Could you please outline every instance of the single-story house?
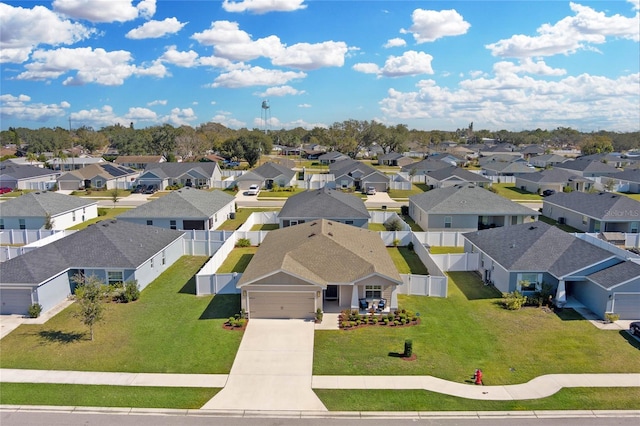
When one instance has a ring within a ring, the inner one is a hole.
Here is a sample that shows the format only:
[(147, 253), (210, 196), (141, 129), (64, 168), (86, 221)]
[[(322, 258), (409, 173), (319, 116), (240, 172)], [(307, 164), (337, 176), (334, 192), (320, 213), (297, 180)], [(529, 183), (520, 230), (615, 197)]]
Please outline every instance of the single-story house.
[(326, 302), (335, 303), (343, 309), (359, 309), (359, 299), (364, 298), (373, 303), (384, 297), (391, 309), (398, 309), (396, 286), (402, 284), (401, 278), (384, 244), (376, 232), (327, 220), (321, 219), (314, 221), (269, 232), (263, 241), (237, 284), (237, 288), (241, 290), (241, 305), (248, 313), (250, 318), (296, 318), (313, 319), (317, 309), (324, 310)]
[(524, 146), (517, 150), (527, 159), (529, 159), (535, 156), (543, 155), (545, 153), (546, 149), (542, 146), (534, 144), (530, 145)]
[(334, 184), (337, 189), (348, 189), (352, 188), (358, 191), (364, 191), (368, 187), (373, 187), (379, 192), (386, 192), (389, 188), (390, 177), (384, 173), (362, 162), (350, 159), (346, 159), (329, 165), (330, 173), (334, 175)]
[(117, 157), (114, 161), (114, 163), (119, 165), (125, 167), (131, 168), (139, 170), (143, 170), (152, 164), (157, 164), (167, 162), (166, 158), (162, 155), (122, 155)]
[(64, 173), (57, 180), (59, 189), (64, 190), (77, 190), (81, 188), (112, 189), (130, 189), (139, 175), (139, 172), (129, 168), (105, 162), (100, 164), (92, 164), (79, 169)]
[(396, 166), (400, 167), (411, 164), (415, 161), (412, 158), (396, 152), (390, 152), (390, 153), (379, 155), (377, 158), (378, 165)]
[(543, 222), (464, 233), (465, 252), (480, 253), (480, 263), (478, 271), (485, 281), (492, 282), (498, 290), (505, 293), (517, 290), (528, 296), (542, 289), (543, 282), (551, 287), (556, 303), (562, 303), (569, 299), (574, 299), (603, 319), (606, 312), (619, 313), (621, 319), (640, 319), (640, 265), (620, 258), (610, 252)]
[(147, 185), (151, 185), (161, 190), (173, 185), (201, 188), (209, 188), (213, 187), (213, 181), (222, 181), (222, 173), (217, 162), (184, 162), (180, 163), (166, 162), (165, 163), (151, 164), (143, 171), (137, 180), (136, 184)]
[(448, 162), (430, 158), (426, 158), (426, 159), (401, 167), (401, 171), (407, 173), (412, 176), (423, 176), (431, 172), (442, 169), (448, 168), (452, 166), (452, 164)]
[(556, 154), (545, 154), (543, 155), (539, 155), (529, 158), (529, 163), (535, 167), (544, 168), (558, 164), (568, 161), (568, 158), (564, 156)]
[(554, 167), (571, 171), (575, 174), (584, 177), (610, 177), (620, 172), (620, 170), (608, 164), (598, 160), (579, 158), (578, 159), (566, 161), (555, 165)]
[(426, 174), (426, 184), (433, 188), (439, 188), (451, 186), (467, 184), (470, 183), (480, 187), (487, 187), (491, 185), (491, 180), (478, 173), (475, 173), (459, 167), (451, 166), (449, 167), (433, 171)]
[(629, 156), (618, 152), (612, 152), (610, 153), (605, 153), (585, 155), (578, 157), (577, 160), (585, 160), (598, 161), (619, 169), (633, 167), (638, 165), (638, 159)]
[(556, 168), (552, 168), (533, 173), (521, 174), (516, 175), (515, 186), (523, 190), (533, 193), (541, 193), (545, 190), (554, 190), (557, 192), (562, 192), (566, 186), (575, 191), (588, 191), (593, 187), (594, 181), (577, 175), (570, 171)]
[(367, 229), (370, 215), (362, 199), (335, 189), (326, 186), (320, 189), (305, 191), (288, 198), (278, 215), (280, 228), (296, 225), (320, 219), (327, 219), (335, 222), (339, 222)]
[(409, 197), (409, 214), (418, 225), (425, 231), (440, 231), (465, 232), (496, 227), (510, 226), (537, 220), (539, 212), (507, 199), (488, 190), (471, 184), (460, 185), (435, 189)]
[(339, 161), (350, 159), (348, 155), (340, 153), (341, 152), (332, 151), (323, 154), (318, 157), (319, 163), (327, 165), (332, 164)]
[(185, 230), (212, 230), (217, 228), (235, 212), (235, 197), (219, 190), (206, 191), (188, 187), (183, 187), (166, 195), (127, 211), (118, 216), (118, 220), (134, 223), (170, 229)]
[(30, 304), (39, 303), (44, 313), (67, 299), (74, 289), (74, 276), (96, 276), (107, 284), (121, 283), (136, 280), (139, 288), (143, 289), (183, 255), (183, 232), (112, 220), (99, 222), (75, 233), (6, 261), (0, 264), (0, 284), (1, 314), (27, 314)]
[(498, 161), (492, 161), (481, 165), (483, 172), (488, 176), (513, 176), (519, 174), (535, 173), (537, 170), (533, 167), (527, 166), (526, 161), (514, 161), (510, 162)]
[(57, 157), (50, 159), (46, 161), (46, 165), (50, 168), (57, 171), (66, 172), (81, 169), (90, 165), (105, 163), (105, 160), (101, 157), (91, 157), (85, 156), (77, 157), (72, 156), (62, 159)]
[(32, 190), (49, 190), (55, 187), (57, 178), (61, 174), (48, 169), (30, 165), (19, 165), (8, 161), (0, 162), (0, 187), (8, 187), (13, 189)]
[(455, 154), (450, 153), (438, 152), (428, 154), (428, 158), (432, 160), (436, 160), (444, 162), (450, 165), (455, 166), (461, 167), (466, 165), (470, 162), (464, 157), (462, 157)]
[(604, 232), (638, 233), (640, 228), (640, 202), (623, 195), (606, 192), (589, 193), (579, 192), (570, 192), (568, 193), (558, 193), (544, 198), (543, 203), (542, 214), (559, 222), (566, 224), (583, 232), (597, 233)]
[[(616, 174), (607, 179), (613, 179), (615, 182), (615, 190), (619, 192), (624, 192), (636, 194), (640, 194), (640, 169), (629, 169)], [(607, 178), (602, 180), (606, 185)]]
[(297, 172), (282, 165), (271, 162), (267, 162), (258, 167), (237, 177), (235, 181), (239, 190), (244, 190), (255, 184), (262, 188), (271, 189), (275, 183), (276, 184), (281, 187), (290, 187), (295, 185), (297, 181)]
[(30, 192), (18, 197), (8, 199), (0, 205), (0, 229), (41, 229), (46, 228), (56, 230), (62, 230), (97, 217), (97, 201), (58, 193), (43, 191), (45, 192)]

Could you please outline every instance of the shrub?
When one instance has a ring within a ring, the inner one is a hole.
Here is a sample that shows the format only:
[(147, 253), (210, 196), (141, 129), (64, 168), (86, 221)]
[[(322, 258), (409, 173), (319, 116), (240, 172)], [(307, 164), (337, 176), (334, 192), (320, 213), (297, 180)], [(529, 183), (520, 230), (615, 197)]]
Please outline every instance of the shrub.
[(38, 304), (39, 303), (35, 303), (31, 305), (30, 305), (28, 309), (28, 314), (30, 318), (38, 318), (40, 315), (42, 311), (42, 305)]
[(323, 313), (320, 307), (316, 310), (315, 317), (316, 321), (317, 321), (321, 322), (323, 318)]
[(125, 304), (131, 302), (138, 300), (140, 293), (139, 287), (136, 279), (132, 281), (127, 281), (124, 285), (124, 291), (122, 295), (122, 300)]
[(409, 206), (405, 205), (402, 205), (401, 208), (401, 214), (406, 216), (407, 215), (409, 214)]
[(519, 310), (525, 303), (527, 298), (518, 291), (516, 291), (509, 293), (503, 293), (503, 300), (502, 302), (504, 307), (509, 310)]
[(238, 239), (235, 245), (235, 247), (247, 247), (251, 246), (251, 240), (247, 238), (242, 238)]
[(413, 242), (409, 242), (407, 246), (408, 250), (410, 251), (414, 251), (414, 246)]
[(384, 224), (385, 229), (388, 231), (401, 231), (402, 229), (402, 223), (400, 219), (396, 218), (395, 218), (391, 220), (390, 220), (385, 223)]
[(412, 340), (410, 339), (406, 339), (404, 343), (404, 349), (403, 356), (407, 357), (411, 357), (413, 348), (412, 345)]
[(612, 323), (619, 320), (620, 317), (619, 314), (608, 312), (610, 313), (605, 313), (605, 320), (610, 323)]
[(399, 246), (400, 242), (400, 240), (396, 238), (395, 240), (394, 238), (392, 245), (393, 243), (394, 248), (395, 247)]

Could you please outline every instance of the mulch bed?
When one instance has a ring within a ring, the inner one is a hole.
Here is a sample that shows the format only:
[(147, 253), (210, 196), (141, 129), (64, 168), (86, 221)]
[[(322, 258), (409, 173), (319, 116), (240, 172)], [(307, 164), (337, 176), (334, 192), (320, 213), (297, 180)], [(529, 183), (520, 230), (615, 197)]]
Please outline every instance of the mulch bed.
[(226, 322), (222, 325), (222, 328), (226, 330), (240, 330), (244, 331), (247, 326), (249, 320), (246, 320), (243, 326), (240, 327), (234, 326)]

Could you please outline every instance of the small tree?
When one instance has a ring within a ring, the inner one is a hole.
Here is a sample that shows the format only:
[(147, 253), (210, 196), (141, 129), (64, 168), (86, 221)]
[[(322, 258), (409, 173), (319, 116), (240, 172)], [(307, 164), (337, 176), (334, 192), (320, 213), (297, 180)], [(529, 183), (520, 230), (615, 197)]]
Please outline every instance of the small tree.
[(120, 194), (118, 188), (114, 188), (111, 192), (110, 194), (111, 198), (112, 203), (113, 201), (114, 209), (116, 205), (120, 198)]
[(45, 216), (45, 220), (44, 227), (46, 230), (50, 230), (53, 229), (54, 224), (54, 220), (52, 219), (51, 214), (47, 212)]
[(613, 179), (608, 179), (604, 182), (603, 186), (605, 191), (609, 192), (613, 191), (613, 190), (615, 186), (615, 180)]
[(82, 278), (82, 283), (76, 288), (75, 295), (79, 310), (75, 315), (85, 325), (89, 327), (91, 340), (94, 341), (94, 325), (103, 320), (105, 308), (104, 303), (105, 284), (98, 278), (94, 276)]
[(403, 227), (402, 222), (399, 218), (395, 218), (385, 223), (384, 226), (387, 231), (401, 231)]

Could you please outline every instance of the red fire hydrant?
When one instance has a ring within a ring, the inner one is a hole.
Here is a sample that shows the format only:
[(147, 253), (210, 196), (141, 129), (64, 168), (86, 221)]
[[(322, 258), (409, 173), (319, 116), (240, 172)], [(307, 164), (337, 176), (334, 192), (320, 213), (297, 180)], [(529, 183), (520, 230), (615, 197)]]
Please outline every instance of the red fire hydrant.
[(483, 374), (481, 370), (480, 369), (476, 369), (474, 376), (474, 383), (477, 385), (483, 385), (483, 379), (482, 381)]

